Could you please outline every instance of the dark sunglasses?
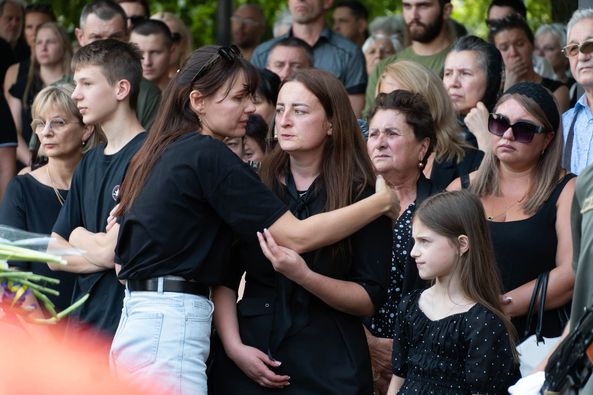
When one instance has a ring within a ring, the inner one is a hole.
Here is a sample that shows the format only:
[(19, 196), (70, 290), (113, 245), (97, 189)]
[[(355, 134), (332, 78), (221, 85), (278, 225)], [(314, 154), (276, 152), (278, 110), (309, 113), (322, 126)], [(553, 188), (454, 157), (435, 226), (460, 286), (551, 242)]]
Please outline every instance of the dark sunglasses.
[(216, 54), (212, 55), (212, 56), (197, 72), (191, 81), (191, 85), (200, 78), (220, 59), (224, 60), (225, 62), (232, 63), (241, 57), (241, 53), (237, 46), (231, 44), (231, 46), (219, 48)]
[(577, 56), (579, 52), (586, 54), (593, 52), (593, 39), (588, 39), (579, 44), (574, 43), (566, 45), (562, 50), (562, 53), (568, 58), (572, 57)]
[(531, 142), (536, 133), (545, 133), (549, 131), (545, 127), (539, 126), (529, 122), (521, 121), (511, 124), (508, 118), (499, 114), (494, 114), (490, 113), (488, 120), (488, 126), (489, 132), (497, 136), (503, 136), (506, 131), (511, 127), (515, 141), (526, 144)]

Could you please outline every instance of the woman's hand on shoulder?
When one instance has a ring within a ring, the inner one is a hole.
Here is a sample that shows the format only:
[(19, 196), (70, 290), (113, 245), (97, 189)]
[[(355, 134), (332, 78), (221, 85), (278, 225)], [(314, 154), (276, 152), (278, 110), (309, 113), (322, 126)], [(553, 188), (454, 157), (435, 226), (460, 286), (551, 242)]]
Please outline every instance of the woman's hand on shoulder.
[(265, 256), (272, 264), (275, 270), (293, 281), (300, 284), (303, 282), (303, 278), (306, 277), (310, 270), (303, 258), (295, 251), (291, 249), (277, 245), (272, 235), (267, 228), (262, 233), (258, 232), (257, 234), (260, 246)]
[(376, 179), (375, 194), (378, 195), (384, 196), (385, 200), (387, 203), (388, 209), (385, 214), (395, 221), (398, 218), (400, 213), (400, 202), (397, 196), (393, 190), (388, 184), (386, 180), (379, 174)]
[(270, 388), (283, 388), (289, 385), (290, 376), (284, 375), (279, 375), (273, 372), (270, 368), (275, 368), (281, 365), (281, 362), (273, 360), (267, 355), (256, 348), (242, 344), (234, 351), (232, 356), (228, 355), (242, 371), (251, 379), (263, 387)]

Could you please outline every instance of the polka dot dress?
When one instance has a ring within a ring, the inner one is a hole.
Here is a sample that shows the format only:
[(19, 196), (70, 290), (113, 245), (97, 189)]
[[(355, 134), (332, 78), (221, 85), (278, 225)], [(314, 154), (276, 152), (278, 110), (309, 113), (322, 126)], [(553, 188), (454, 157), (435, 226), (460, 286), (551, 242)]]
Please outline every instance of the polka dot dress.
[(396, 318), (392, 362), (393, 371), (395, 375), (406, 378), (398, 394), (455, 394), (508, 394), (507, 388), (520, 378), (518, 368), (514, 361), (507, 331), (502, 321), (495, 314), (478, 303), (464, 313), (454, 314), (435, 321), (430, 320), (419, 307), (418, 300), (423, 290), (416, 290), (402, 298)]
[(411, 247), (412, 233), (412, 218), (416, 205), (413, 201), (397, 220), (393, 229), (393, 245), (389, 284), (387, 292), (388, 296), (385, 303), (370, 320), (368, 327), (369, 330), (374, 336), (386, 338), (393, 338), (393, 331), (397, 306), (401, 297), (405, 264), (408, 258)]

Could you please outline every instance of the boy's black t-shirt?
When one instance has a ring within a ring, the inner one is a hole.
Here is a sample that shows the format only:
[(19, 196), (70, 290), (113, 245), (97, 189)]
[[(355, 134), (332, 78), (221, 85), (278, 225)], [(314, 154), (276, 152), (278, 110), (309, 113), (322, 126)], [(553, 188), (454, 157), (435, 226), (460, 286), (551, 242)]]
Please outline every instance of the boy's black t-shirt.
[[(104, 155), (105, 144), (100, 145), (86, 153), (74, 172), (70, 192), (52, 230), (67, 240), (74, 229), (81, 226), (93, 233), (104, 232), (109, 214), (118, 201), (118, 193), (130, 160), (136, 153), (144, 141), (146, 133), (140, 133), (118, 152), (112, 155)], [(72, 317), (97, 329), (113, 335), (117, 328), (121, 313), (123, 298), (123, 286), (118, 281), (114, 269), (94, 273), (82, 274), (78, 276), (73, 295), (73, 302), (88, 292), (91, 296), (82, 307), (73, 313)]]
[(287, 207), (261, 182), (251, 168), (230, 151), (222, 142), (195, 132), (189, 132), (168, 146), (154, 166), (143, 188), (126, 214), (122, 217), (116, 250), (116, 261), (123, 266), (119, 278), (141, 280), (167, 275), (175, 275), (194, 280), (205, 285), (220, 284), (226, 274), (232, 234), (231, 230), (240, 234), (252, 234), (271, 225), (287, 211)]

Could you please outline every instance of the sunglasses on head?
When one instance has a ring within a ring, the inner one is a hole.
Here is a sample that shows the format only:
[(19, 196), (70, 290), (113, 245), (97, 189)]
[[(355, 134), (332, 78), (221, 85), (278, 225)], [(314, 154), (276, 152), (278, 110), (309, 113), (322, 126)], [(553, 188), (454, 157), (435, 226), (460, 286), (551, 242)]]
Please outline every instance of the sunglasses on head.
[(579, 52), (586, 54), (593, 52), (593, 39), (588, 39), (579, 44), (574, 43), (566, 45), (562, 50), (562, 53), (568, 58), (572, 57), (577, 56)]
[(511, 128), (515, 141), (522, 143), (530, 143), (536, 133), (545, 133), (549, 130), (545, 128), (526, 121), (521, 121), (511, 124), (508, 118), (499, 114), (490, 114), (488, 120), (488, 126), (489, 132), (497, 136), (503, 136), (506, 131)]
[(191, 85), (197, 80), (203, 76), (209, 68), (215, 64), (219, 59), (223, 59), (226, 62), (232, 63), (241, 57), (241, 53), (237, 46), (232, 45), (225, 47), (220, 47), (216, 53), (212, 55), (210, 59), (199, 69), (191, 81)]

